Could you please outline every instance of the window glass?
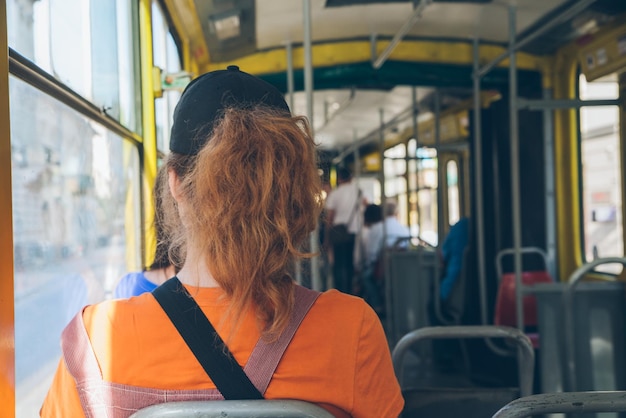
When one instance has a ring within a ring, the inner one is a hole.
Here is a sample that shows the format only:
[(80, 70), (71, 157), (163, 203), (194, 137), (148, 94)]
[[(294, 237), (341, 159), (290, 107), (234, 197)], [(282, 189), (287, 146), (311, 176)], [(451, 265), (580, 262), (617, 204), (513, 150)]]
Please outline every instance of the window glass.
[(119, 119), (120, 123), (141, 136), (143, 135), (141, 115), (140, 69), (139, 56), (139, 29), (136, 23), (138, 13), (136, 9), (138, 2), (130, 2), (126, 0), (117, 0), (117, 34), (119, 98)]
[[(623, 238), (622, 201), (621, 195), (622, 185), (619, 151), (619, 110), (617, 106), (598, 106), (594, 107), (581, 107), (580, 112), (582, 183), (584, 250), (586, 262), (601, 257), (624, 256)], [(580, 99), (612, 99), (618, 97), (618, 84), (615, 75), (587, 83), (584, 76), (580, 76)], [(622, 269), (618, 265), (599, 266), (599, 270), (618, 273)]]
[(124, 226), (139, 225), (139, 161), (137, 147), (18, 79), (11, 76), (9, 84), (11, 129), (13, 227), (15, 278), (15, 351), (16, 417), (37, 416), (61, 354), (59, 344), (60, 332), (84, 304), (94, 303), (109, 297), (116, 282), (128, 269), (136, 269), (140, 266), (139, 231)]
[[(418, 208), (417, 204), (418, 200), (417, 169), (417, 162), (414, 158), (408, 161), (408, 187), (409, 191), (408, 196), (408, 206), (409, 210), (408, 217), (411, 235), (415, 237), (419, 235), (419, 223)], [(417, 142), (413, 137), (408, 141), (407, 150), (409, 156), (416, 156)]]
[(385, 158), (384, 162), (385, 166), (385, 193), (387, 198), (391, 198), (396, 200), (397, 204), (398, 219), (403, 224), (408, 225), (407, 198), (407, 179), (405, 176), (407, 169), (406, 157), (407, 147), (403, 144), (398, 144), (386, 150), (384, 154)]
[(446, 165), (446, 170), (448, 202), (448, 221), (449, 225), (453, 225), (457, 223), (460, 218), (460, 205), (459, 198), (458, 175), (458, 166), (456, 160), (449, 160)]
[[(180, 55), (173, 37), (170, 31), (161, 8), (157, 2), (153, 2), (152, 7), (153, 49), (153, 57), (154, 65), (162, 69), (164, 75), (174, 75), (181, 72)], [(174, 109), (180, 97), (181, 92), (179, 88), (170, 89), (168, 88), (163, 90), (163, 96), (155, 100), (155, 111), (157, 138), (157, 148), (164, 154), (169, 152), (169, 139)]]
[(139, 86), (138, 65), (135, 59), (138, 36), (133, 34), (134, 22), (133, 2), (118, 1), (50, 0), (29, 1), (7, 0), (9, 46), (83, 97), (91, 101), (99, 108), (131, 130), (140, 133), (139, 107), (137, 90)]
[(438, 244), (437, 203), (437, 189), (438, 185), (437, 170), (438, 165), (437, 150), (433, 148), (421, 147), (416, 150), (417, 164), (417, 182), (418, 188), (417, 201), (420, 225), (419, 236), (425, 241), (434, 246)]

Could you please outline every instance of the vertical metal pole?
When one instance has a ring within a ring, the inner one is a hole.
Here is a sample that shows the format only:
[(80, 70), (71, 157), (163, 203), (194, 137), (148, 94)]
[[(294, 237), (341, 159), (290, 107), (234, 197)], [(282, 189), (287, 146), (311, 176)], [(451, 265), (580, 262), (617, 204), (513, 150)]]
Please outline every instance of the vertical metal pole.
[[(139, 59), (141, 70), (141, 112), (143, 136), (143, 162), (142, 179), (140, 186), (141, 194), (143, 198), (143, 208), (140, 219), (141, 225), (151, 225), (155, 211), (152, 194), (156, 177), (158, 152), (156, 140), (156, 119), (154, 103), (155, 98), (154, 91), (154, 75), (152, 69), (154, 65), (153, 56), (153, 45), (151, 37), (152, 29), (152, 2), (148, 0), (139, 0), (139, 46), (140, 50)], [(149, 266), (152, 262), (156, 247), (156, 234), (154, 228), (141, 228), (143, 241), (142, 266)]]
[(312, 126), (313, 126), (313, 89), (312, 54), (312, 42), (311, 23), (310, 0), (303, 0), (303, 9), (304, 47), (304, 83), (306, 98), (307, 117), (308, 117)]
[[(383, 261), (385, 268), (385, 276), (391, 279), (386, 246), (386, 235), (387, 235), (385, 219), (386, 194), (385, 189), (385, 162), (384, 158), (385, 146), (385, 136), (384, 129), (385, 125), (384, 120), (384, 109), (380, 108), (379, 111), (380, 125), (379, 148), (380, 170), (379, 176), (381, 196), (381, 206), (383, 214)], [(399, 338), (394, 327), (394, 316), (392, 292), (392, 285), (391, 280), (385, 280), (385, 300), (386, 306), (387, 328), (391, 333), (393, 345), (397, 342), (397, 338)]]
[(405, 208), (406, 218), (403, 219), (410, 228), (410, 198), (411, 194), (410, 179), (409, 181), (410, 175), (409, 171), (410, 167), (410, 158), (409, 153), (408, 139), (404, 141), (405, 168), (404, 175), (404, 180), (406, 195), (406, 203)]
[[(286, 49), (287, 69), (287, 101), (290, 109), (293, 114), (294, 110), (294, 90), (293, 47), (291, 41), (286, 41), (285, 44)], [(295, 279), (298, 284), (303, 284), (302, 269), (302, 262), (298, 260), (295, 266)]]
[[(359, 263), (362, 263), (364, 254), (362, 253), (360, 244), (362, 235), (363, 222), (360, 209), (361, 205), (359, 202), (359, 209), (357, 209), (354, 216), (357, 218), (357, 232), (355, 242), (355, 251), (357, 254), (356, 260), (357, 259)], [(360, 190), (360, 180), (361, 174), (360, 153), (358, 145), (353, 151), (354, 157), (354, 177), (357, 188), (357, 190)], [(353, 139), (356, 143), (357, 139), (357, 133), (355, 128), (353, 131)], [(362, 194), (358, 199), (362, 199)]]
[[(287, 99), (290, 110), (294, 113), (294, 86), (293, 63), (293, 49), (291, 41), (286, 41), (285, 45), (286, 49), (287, 71)], [(297, 260), (295, 267), (295, 276), (297, 284), (302, 284), (302, 264), (300, 260)]]
[[(354, 154), (355, 164), (354, 171), (354, 175), (358, 183), (359, 179), (361, 175), (361, 171), (360, 156), (359, 147), (355, 147)], [(353, 143), (356, 143), (358, 139), (358, 134), (356, 129), (353, 129)]]
[[(311, 14), (310, 9), (310, 0), (303, 0), (303, 17), (304, 39), (304, 84), (306, 97), (307, 111), (307, 116), (310, 122), (311, 128), (313, 131), (313, 79), (312, 56)], [(313, 290), (322, 290), (322, 285), (319, 267), (319, 257), (317, 256), (311, 259), (311, 281)], [(310, 240), (310, 244), (311, 252), (316, 253), (319, 251), (319, 224), (317, 229), (311, 233)]]
[(294, 79), (293, 56), (293, 49), (291, 41), (287, 41), (286, 44), (287, 71), (287, 83), (288, 103), (292, 113), (294, 109)]
[(517, 76), (515, 47), (516, 29), (516, 8), (510, 5), (509, 10), (509, 46), (510, 50), (509, 59), (509, 93), (510, 127), (510, 156), (511, 186), (514, 263), (516, 290), (516, 307), (517, 325), (518, 329), (523, 330), (524, 325), (523, 310), (523, 293), (521, 276), (522, 272), (522, 258), (521, 249), (522, 245), (521, 226), (520, 189), (519, 158), (519, 137), (518, 120), (517, 97)]
[[(361, 180), (361, 154), (359, 151), (359, 147), (354, 147), (354, 177), (356, 184), (357, 189), (361, 191), (361, 185), (359, 184)], [(361, 215), (361, 211), (357, 210), (355, 214), (357, 218), (357, 237), (361, 236), (363, 225), (363, 218)], [(354, 140), (356, 141), (357, 138), (356, 129), (352, 132), (354, 132)], [(361, 208), (361, 204), (359, 202), (359, 209)], [(364, 198), (361, 194), (360, 199)]]
[[(556, 257), (557, 246), (556, 239), (556, 210), (554, 168), (555, 170), (554, 152), (553, 110), (546, 108), (543, 111), (544, 137), (545, 188), (546, 208), (546, 240), (547, 260), (548, 264), (546, 267), (551, 276), (556, 279), (558, 274), (557, 270)], [(549, 100), (552, 98), (552, 88), (545, 88), (543, 91), (543, 100)]]
[[(624, 139), (626, 136), (626, 72), (618, 73), (618, 100), (622, 103), (618, 106), (619, 112), (619, 132), (620, 144), (618, 150), (620, 156), (619, 161), (621, 169), (621, 175), (622, 183), (621, 188), (622, 210), (620, 215), (619, 211), (616, 215), (618, 216), (617, 220), (623, 224), (624, 220), (626, 220), (626, 205), (622, 202), (626, 202), (626, 184), (624, 184), (626, 177), (626, 143)], [(626, 248), (626, 234), (623, 234), (623, 248)], [(621, 214), (621, 220), (619, 217)]]
[(438, 247), (441, 247), (443, 241), (444, 231), (444, 218), (443, 214), (444, 210), (444, 195), (443, 197), (445, 177), (444, 174), (444, 169), (441, 156), (441, 131), (440, 127), (441, 121), (441, 104), (440, 91), (435, 88), (434, 97), (434, 102), (435, 142), (435, 146), (437, 154), (437, 186), (436, 197), (438, 210), (437, 223)]
[[(358, 189), (361, 190), (361, 186), (359, 183), (361, 180), (361, 154), (358, 147), (354, 147), (354, 178)], [(363, 221), (361, 216), (361, 212), (357, 211), (356, 215), (358, 220), (357, 236), (361, 236), (361, 229), (363, 226)], [(358, 139), (356, 129), (352, 129), (352, 137), (355, 144)]]
[[(415, 137), (416, 150), (420, 148), (419, 139), (418, 117), (419, 111), (418, 112), (417, 91), (417, 87), (412, 87), (412, 111), (413, 109), (412, 118), (412, 124), (414, 139)], [(418, 160), (415, 159), (415, 169), (413, 185), (412, 191), (415, 191), (416, 203), (417, 222), (418, 238), (421, 231), (421, 219), (419, 201), (419, 168), (420, 164)], [(412, 158), (417, 157), (417, 154), (410, 157)]]
[[(381, 205), (383, 213), (383, 219), (387, 218), (385, 215), (386, 197), (385, 184), (386, 180), (385, 175), (385, 135), (384, 131), (385, 127), (384, 118), (384, 109), (379, 109), (380, 121), (380, 133), (379, 144), (380, 160), (381, 164), (380, 169), (380, 179), (381, 201)], [(383, 248), (385, 248), (386, 240), (387, 237), (386, 224), (387, 223), (383, 222), (383, 231), (384, 243)]]
[(474, 173), (475, 211), (472, 215), (474, 219), (475, 227), (475, 234), (477, 249), (477, 261), (480, 303), (481, 322), (485, 325), (489, 323), (488, 318), (486, 282), (484, 221), (483, 194), (482, 156), (481, 99), (481, 92), (480, 88), (481, 78), (478, 72), (480, 64), (479, 57), (479, 42), (478, 38), (474, 38), (473, 43), (473, 104), (474, 108), (473, 127), (474, 138), (473, 149)]

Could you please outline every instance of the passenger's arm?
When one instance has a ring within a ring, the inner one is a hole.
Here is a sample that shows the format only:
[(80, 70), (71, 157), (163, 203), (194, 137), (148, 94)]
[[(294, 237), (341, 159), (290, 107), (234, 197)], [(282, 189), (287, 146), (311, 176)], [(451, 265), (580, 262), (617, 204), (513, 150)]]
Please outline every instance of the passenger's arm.
[(63, 359), (61, 359), (53, 380), (52, 384), (47, 394), (40, 412), (40, 416), (44, 418), (76, 417), (78, 418), (85, 417), (80, 401), (79, 395), (73, 378), (68, 371)]
[(399, 384), (394, 372), (388, 343), (378, 316), (369, 306), (365, 305), (356, 360), (356, 371), (355, 375), (353, 409), (351, 413), (354, 418), (376, 417), (385, 418), (397, 418), (402, 410), (404, 403)]

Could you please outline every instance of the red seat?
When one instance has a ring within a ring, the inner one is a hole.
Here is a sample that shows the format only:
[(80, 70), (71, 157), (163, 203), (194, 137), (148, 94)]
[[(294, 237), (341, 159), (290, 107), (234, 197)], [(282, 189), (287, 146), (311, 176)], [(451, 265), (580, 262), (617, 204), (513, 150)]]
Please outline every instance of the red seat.
[[(517, 323), (515, 291), (515, 273), (505, 273), (502, 276), (497, 296), (496, 302), (494, 323), (497, 325), (517, 327)], [(524, 327), (537, 327), (537, 317), (536, 298), (531, 295), (525, 295), (523, 303), (524, 319)], [(524, 286), (531, 286), (538, 283), (545, 283), (554, 282), (547, 271), (528, 271), (522, 273), (522, 282)], [(528, 334), (536, 348), (538, 345), (538, 336), (534, 335)]]

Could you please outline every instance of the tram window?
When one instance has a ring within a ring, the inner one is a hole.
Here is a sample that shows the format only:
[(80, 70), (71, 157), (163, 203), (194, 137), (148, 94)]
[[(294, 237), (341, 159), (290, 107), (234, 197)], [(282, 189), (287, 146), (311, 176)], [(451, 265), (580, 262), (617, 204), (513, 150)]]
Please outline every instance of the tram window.
[(139, 199), (140, 170), (138, 151), (135, 146), (19, 79), (11, 76), (9, 80), (11, 135), (15, 310), (15, 360), (16, 416), (37, 416), (60, 356), (59, 340), (61, 331), (76, 312), (85, 304), (97, 302), (109, 296), (118, 279), (126, 270), (140, 268)]
[[(414, 158), (408, 161), (408, 211), (409, 209), (408, 218), (409, 226), (411, 233), (411, 235), (415, 237), (419, 235), (419, 228), (418, 209), (417, 204), (418, 200), (417, 193), (418, 188), (417, 179), (417, 162)], [(415, 156), (417, 148), (417, 141), (413, 138), (408, 141), (407, 146), (408, 156)]]
[[(162, 69), (164, 73), (173, 74), (181, 71), (180, 56), (178, 48), (170, 31), (160, 6), (157, 1), (153, 1), (152, 6), (153, 53), (153, 59), (154, 65)], [(165, 153), (169, 152), (169, 139), (174, 108), (180, 98), (181, 92), (176, 90), (165, 90), (162, 97), (155, 100), (155, 115), (156, 125), (157, 147), (161, 152)]]
[[(582, 194), (584, 245), (584, 254), (587, 262), (600, 257), (622, 256), (624, 252), (623, 244), (622, 195), (622, 184), (619, 154), (619, 110), (617, 106), (598, 106), (594, 107), (581, 107), (580, 112), (580, 149), (582, 172)], [(612, 75), (592, 82), (587, 82), (584, 76), (580, 76), (580, 99), (613, 99), (618, 97), (618, 85), (616, 76)], [(618, 273), (622, 267), (615, 265), (607, 265), (602, 271)]]
[(448, 204), (448, 221), (449, 225), (453, 225), (457, 223), (460, 218), (460, 203), (459, 198), (458, 175), (458, 166), (456, 160), (449, 160), (446, 165), (446, 169)]
[(404, 144), (399, 144), (390, 148), (385, 151), (385, 193), (387, 198), (394, 198), (397, 202), (398, 218), (400, 222), (406, 225), (408, 224), (407, 195), (407, 180), (405, 176), (407, 169), (405, 157), (406, 157), (406, 148)]
[(8, 0), (7, 7), (9, 46), (79, 94), (90, 101), (132, 131), (141, 132), (140, 108), (137, 100), (139, 84), (138, 64), (134, 58), (137, 54), (137, 37), (133, 29), (137, 20), (133, 2), (121, 1), (48, 0), (30, 1)]
[(435, 247), (438, 243), (438, 226), (437, 189), (438, 185), (437, 172), (438, 167), (437, 150), (433, 148), (421, 147), (416, 150), (416, 155), (418, 159), (417, 170), (417, 182), (418, 186), (417, 201), (419, 209), (419, 221), (420, 229), (419, 234), (422, 239)]

